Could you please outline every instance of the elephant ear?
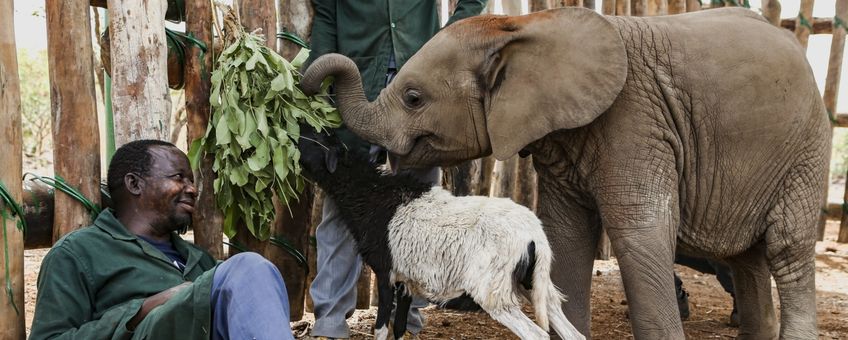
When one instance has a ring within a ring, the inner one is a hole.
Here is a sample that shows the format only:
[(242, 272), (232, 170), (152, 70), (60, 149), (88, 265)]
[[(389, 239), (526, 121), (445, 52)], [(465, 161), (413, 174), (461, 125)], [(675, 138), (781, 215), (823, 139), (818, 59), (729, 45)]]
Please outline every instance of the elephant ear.
[(556, 130), (580, 127), (591, 122), (609, 108), (623, 87), (627, 76), (628, 63), (623, 42), (619, 32), (608, 20), (593, 11), (581, 8), (562, 8), (515, 17), (499, 17), (500, 24), (492, 25), (488, 34), (498, 41), (485, 60), (481, 71), (483, 84), (488, 88), (485, 104), (487, 108), (487, 127), (494, 156), (500, 160), (509, 158), (527, 145)]

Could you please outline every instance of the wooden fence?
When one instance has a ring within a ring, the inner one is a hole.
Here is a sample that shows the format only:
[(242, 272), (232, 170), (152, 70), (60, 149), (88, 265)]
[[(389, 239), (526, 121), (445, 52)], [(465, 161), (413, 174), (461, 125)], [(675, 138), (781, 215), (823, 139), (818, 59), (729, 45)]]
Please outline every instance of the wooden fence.
[[(81, 190), (92, 201), (97, 202), (100, 177), (98, 143), (96, 117), (85, 116), (93, 113), (94, 85), (88, 5), (111, 6), (109, 13), (126, 26), (140, 16), (126, 17), (126, 13), (147, 13), (149, 17), (162, 17), (161, 2), (124, 2), (117, 0), (66, 0), (61, 7), (49, 0), (46, 9), (50, 35), (49, 46), (55, 152), (55, 171)], [(113, 49), (112, 55), (120, 56), (113, 65), (115, 110), (121, 114), (115, 125), (123, 139), (162, 137), (163, 123), (168, 117), (152, 116), (144, 112), (168, 112), (169, 103), (163, 102), (165, 53), (145, 42), (159, 42), (157, 46), (164, 46), (159, 28), (164, 22), (147, 18), (130, 34), (121, 34), (127, 28), (113, 25), (112, 43), (140, 50)], [(49, 246), (55, 239), (83, 225), (81, 221), (86, 212), (69, 202), (67, 197), (57, 194), (55, 205), (29, 205), (31, 212), (52, 212), (63, 217), (62, 221), (46, 220), (31, 228), (26, 241), (12, 222), (4, 225), (9, 250), (7, 255), (0, 251), (0, 263), (8, 259), (11, 265), (8, 278), (0, 271), (0, 280), (11, 279), (15, 304), (4, 298), (0, 306), (0, 339), (22, 339), (24, 332), (23, 309), (23, 248)], [(0, 178), (17, 201), (21, 200), (20, 105), (11, 0), (0, 0), (0, 130), (5, 148), (0, 148), (0, 158), (7, 164), (0, 168)], [(536, 178), (531, 158), (515, 157), (501, 162), (486, 157), (443, 170), (443, 184), (457, 195), (486, 195), (508, 197), (533, 209), (536, 205)], [(272, 260), (286, 276), (293, 320), (300, 319), (304, 310), (311, 310), (308, 288), (314, 275), (316, 252), (309, 240), (314, 237), (324, 199), (317, 188), (299, 207), (294, 207), (295, 216), (275, 222), (274, 230), (305, 252), (310, 262), (310, 276), (305, 275), (290, 258), (265, 243), (242, 238), (242, 243)], [(793, 31), (805, 48), (810, 34), (832, 34), (829, 65), (823, 99), (836, 127), (848, 127), (848, 113), (835, 112), (847, 26), (843, 19), (848, 17), (848, 0), (837, 0), (835, 18), (812, 18), (813, 0), (803, 0), (797, 18), (779, 18), (780, 3), (776, 0), (763, 0), (763, 13), (771, 23)], [(541, 0), (499, 0), (505, 14), (520, 14), (523, 4), (531, 11), (567, 6), (597, 7), (606, 15), (666, 15), (740, 4), (742, 0), (706, 1), (704, 7), (696, 0)], [(308, 40), (312, 14), (308, 0), (236, 0), (243, 24), (250, 30), (261, 27), (266, 34), (281, 31), (293, 32)], [(188, 48), (184, 73), (187, 120), (187, 139), (191, 141), (204, 133), (209, 117), (209, 78), (201, 76), (203, 70), (211, 70), (211, 53), (202, 54), (198, 48)], [(222, 247), (221, 218), (211, 194), (211, 159), (206, 159), (197, 178), (200, 195), (194, 221), (195, 242), (220, 259), (225, 257)], [(186, 28), (199, 40), (211, 46), (212, 32), (212, 5), (206, 0), (184, 1)], [(848, 215), (844, 204), (829, 204), (822, 216), (841, 220), (838, 242), (848, 242)], [(359, 308), (369, 307), (372, 283), (366, 269), (359, 285)], [(287, 42), (271, 38), (267, 44), (291, 60), (297, 48)], [(148, 78), (150, 84), (140, 85), (132, 80), (140, 64), (158, 75)], [(609, 240), (604, 237), (599, 247), (598, 258), (608, 258), (610, 254)], [(452, 10), (456, 0), (442, 0), (438, 3)], [(142, 60), (135, 60), (141, 54), (158, 56)], [(490, 0), (488, 12), (494, 11), (494, 0)], [(0, 200), (0, 208), (7, 208)]]

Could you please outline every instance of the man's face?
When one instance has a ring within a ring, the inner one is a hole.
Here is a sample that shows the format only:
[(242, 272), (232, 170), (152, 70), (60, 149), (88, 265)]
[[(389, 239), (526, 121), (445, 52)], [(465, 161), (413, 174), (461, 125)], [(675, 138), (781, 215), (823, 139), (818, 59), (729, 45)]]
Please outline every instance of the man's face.
[(151, 164), (148, 174), (142, 176), (146, 183), (141, 197), (144, 207), (157, 215), (153, 227), (161, 232), (168, 232), (179, 229), (191, 223), (191, 216), (193, 212), (197, 191), (193, 183), (194, 178), (187, 157), (179, 149), (168, 146), (152, 146), (148, 150), (151, 156)]

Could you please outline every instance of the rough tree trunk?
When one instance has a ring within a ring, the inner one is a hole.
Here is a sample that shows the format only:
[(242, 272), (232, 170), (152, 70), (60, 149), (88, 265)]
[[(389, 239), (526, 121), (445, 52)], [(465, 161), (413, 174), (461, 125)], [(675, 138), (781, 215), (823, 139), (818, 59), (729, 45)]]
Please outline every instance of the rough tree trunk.
[(647, 1), (649, 0), (632, 0), (631, 3), (631, 15), (634, 16), (646, 16), (647, 14)]
[(781, 16), (781, 3), (777, 0), (762, 0), (762, 13), (765, 18), (772, 24), (776, 26), (780, 26)]
[(631, 14), (631, 9), (632, 7), (631, 0), (617, 0), (616, 5), (616, 15), (623, 16), (630, 16)]
[[(529, 11), (532, 12), (540, 11), (549, 9), (550, 5), (548, 0), (530, 0), (529, 7)], [(615, 1), (613, 0), (606, 0), (609, 1)]]
[(132, 1), (108, 0), (110, 22), (111, 59), (116, 61), (112, 66), (112, 100), (115, 124), (115, 138), (117, 146), (139, 139), (152, 139), (167, 140), (170, 120), (170, 105), (167, 71), (167, 49), (164, 18), (167, 5), (167, 1)]
[[(841, 77), (846, 35), (845, 28), (834, 26), (831, 45), (829, 63), (823, 98), (826, 109), (835, 116)], [(848, 19), (848, 0), (836, 0), (835, 16), (843, 20)], [(848, 242), (848, 214), (842, 213), (838, 242)], [(818, 239), (822, 241), (827, 217), (826, 214), (822, 214), (819, 229)], [(848, 200), (848, 190), (846, 190), (843, 200)], [(823, 207), (827, 207), (827, 201), (825, 200)]]
[(668, 14), (676, 14), (685, 13), (686, 11), (686, 0), (669, 0), (668, 3)]
[[(276, 50), (276, 41), (275, 37), (276, 23), (276, 13), (274, 0), (239, 0), (237, 5), (239, 18), (248, 33), (261, 28), (261, 33), (266, 35), (266, 46), (271, 50)], [(259, 240), (251, 234), (245, 224), (241, 222), (236, 227), (237, 232), (234, 239), (237, 244), (249, 250), (260, 254), (268, 258), (267, 253), (268, 242)], [(275, 206), (278, 215), (289, 212), (280, 210), (275, 204)], [(230, 247), (230, 257), (239, 251)], [(272, 236), (276, 231), (272, 226)], [(278, 264), (278, 269), (281, 269)]]
[(808, 25), (812, 27), (813, 19), (812, 15), (814, 4), (814, 0), (802, 0), (801, 3), (798, 17), (796, 20), (795, 33), (796, 37), (803, 48), (806, 50), (808, 43), (808, 39), (811, 32), (811, 27), (807, 27), (802, 21), (802, 16), (806, 20)]
[(313, 312), (314, 305), (308, 290), (315, 278), (317, 271), (317, 249), (314, 242), (317, 226), (321, 222), (324, 200), (325, 196), (318, 186), (314, 186), (313, 203), (311, 213), (311, 223), (309, 229), (307, 246), (305, 252), (309, 267), (309, 274), (307, 275), (305, 300), (305, 312)]
[(602, 13), (605, 15), (615, 15), (616, 5), (616, 0), (603, 0), (602, 7)]
[[(95, 98), (92, 43), (88, 0), (46, 1), (46, 11), (48, 39), (48, 52), (53, 136), (54, 172), (56, 176), (60, 176), (71, 186), (78, 189), (84, 196), (94, 203), (100, 205), (100, 159), (99, 130)], [(53, 242), (70, 232), (90, 224), (92, 220), (90, 213), (79, 201), (64, 193), (57, 193), (55, 198), (54, 215), (63, 217), (53, 220)]]
[(687, 0), (686, 8), (687, 12), (691, 12), (701, 10), (701, 6), (702, 6), (701, 2), (698, 0)]
[[(20, 88), (17, 63), (14, 24), (13, 0), (0, 0), (0, 144), (0, 157), (3, 161), (3, 165), (0, 169), (0, 181), (9, 191), (13, 199), (18, 202), (22, 201), (21, 177), (22, 173), (22, 138)], [(5, 237), (2, 246), (7, 251), (0, 251), (0, 265), (4, 266), (8, 260), (8, 271), (0, 269), (0, 282), (5, 289), (7, 280), (12, 283), (12, 301), (3, 288), (0, 300), (0, 339), (22, 340), (26, 337), (25, 322), (24, 285), (24, 250), (23, 233), (16, 228), (16, 219), (10, 219), (1, 224)], [(11, 210), (0, 200), (0, 208), (10, 215)]]
[[(185, 103), (187, 118), (187, 145), (191, 145), (193, 141), (204, 136), (211, 116), (211, 109), (209, 101), (211, 88), (212, 54), (213, 47), (212, 32), (212, 17), (213, 9), (209, 1), (190, 1), (186, 3), (186, 30), (196, 38), (204, 43), (208, 50), (200, 60), (201, 49), (191, 44), (186, 45), (187, 49), (185, 73)], [(196, 208), (192, 220), (195, 244), (206, 250), (214, 257), (222, 260), (224, 256), (222, 245), (223, 239), (223, 232), (222, 227), (223, 217), (215, 202), (213, 186), (215, 175), (211, 167), (215, 156), (207, 155), (201, 162), (195, 172), (195, 183), (198, 189), (198, 194)]]
[(506, 160), (496, 162), (494, 168), (490, 195), (494, 197), (505, 197), (510, 198), (512, 195), (516, 180), (516, 173), (518, 156), (516, 155)]
[(516, 182), (513, 190), (512, 197), (514, 201), (527, 207), (532, 211), (536, 213), (537, 199), (537, 175), (533, 166), (532, 155), (524, 158), (519, 158), (516, 171)]
[[(314, 197), (314, 188), (307, 187), (300, 196), (298, 201), (290, 202), (291, 214), (283, 204), (275, 206), (279, 218), (275, 224), (273, 234), (287, 240), (304, 254), (308, 253), (309, 238)], [(300, 320), (303, 315), (305, 297), (308, 289), (307, 275), (305, 270), (299, 266), (294, 258), (277, 246), (267, 247), (268, 259), (275, 263), (282, 273), (286, 273), (286, 283), (291, 309), (290, 317), (292, 321)], [(274, 31), (268, 32), (268, 38), (276, 38), (276, 32), (285, 30), (298, 36), (305, 41), (308, 41), (312, 21), (312, 9), (308, 0), (279, 0), (279, 11), (278, 15), (280, 27), (274, 26)], [(288, 60), (293, 59), (302, 48), (289, 40), (277, 40), (277, 52)], [(370, 280), (364, 284), (371, 285)]]

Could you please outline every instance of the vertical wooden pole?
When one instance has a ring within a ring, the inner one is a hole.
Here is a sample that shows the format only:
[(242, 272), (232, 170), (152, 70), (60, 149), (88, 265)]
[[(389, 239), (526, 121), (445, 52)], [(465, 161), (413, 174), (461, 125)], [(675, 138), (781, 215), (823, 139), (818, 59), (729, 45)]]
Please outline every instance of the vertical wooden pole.
[(632, 11), (631, 12), (632, 7), (631, 0), (617, 0), (616, 5), (616, 15), (623, 16), (630, 16)]
[[(540, 11), (550, 9), (551, 7), (548, 0), (528, 0), (530, 1), (529, 6), (529, 11), (532, 12)], [(611, 1), (613, 0), (609, 0), (607, 1)]]
[[(93, 203), (100, 204), (100, 160), (99, 127), (95, 99), (92, 42), (88, 0), (67, 0), (65, 1), (46, 1), (46, 8), (48, 52), (53, 136), (54, 172), (78, 190)], [(53, 220), (53, 242), (70, 232), (90, 224), (93, 220), (90, 214), (80, 202), (66, 194), (57, 191), (55, 195), (54, 216), (62, 216)]]
[[(187, 145), (191, 145), (193, 141), (204, 136), (211, 116), (211, 109), (209, 101), (211, 87), (212, 55), (213, 48), (212, 21), (213, 9), (210, 2), (206, 0), (186, 1), (186, 31), (207, 46), (207, 52), (203, 53), (199, 48), (191, 44), (187, 45), (185, 73), (185, 100), (187, 119)], [(223, 239), (223, 232), (222, 227), (223, 217), (214, 198), (213, 182), (215, 177), (212, 167), (214, 156), (208, 154), (201, 162), (195, 172), (195, 183), (198, 189), (196, 209), (193, 215), (192, 222), (195, 244), (206, 250), (214, 257), (222, 260), (224, 256), (222, 245)]]
[(686, 8), (687, 12), (691, 12), (701, 10), (702, 5), (700, 1), (698, 0), (685, 0), (687, 1)]
[(781, 18), (781, 5), (779, 0), (762, 0), (762, 13), (765, 18), (772, 24), (779, 27)]
[(516, 182), (516, 173), (518, 161), (518, 156), (516, 155), (504, 161), (496, 161), (494, 168), (491, 190), (491, 196), (496, 197), (512, 197), (513, 189)]
[(314, 186), (313, 203), (311, 213), (311, 220), (307, 245), (305, 252), (307, 258), (309, 269), (309, 274), (307, 275), (305, 299), (305, 312), (313, 312), (313, 303), (311, 296), (308, 292), (309, 288), (316, 277), (317, 269), (317, 249), (314, 242), (316, 233), (317, 225), (322, 221), (322, 214), (325, 195), (318, 186)]
[(602, 6), (602, 13), (605, 15), (615, 15), (616, 5), (616, 0), (603, 0)]
[(491, 188), (493, 180), (494, 167), (496, 162), (495, 158), (491, 156), (481, 159), (481, 175), (479, 184), (476, 189), (476, 195), (485, 196), (491, 196)]
[[(0, 166), (0, 180), (9, 191), (15, 201), (22, 202), (22, 187), (21, 183), (22, 167), (22, 137), (20, 87), (16, 53), (13, 0), (0, 0), (0, 144), (0, 157), (3, 161), (3, 166)], [(23, 233), (16, 228), (16, 219), (10, 219), (0, 226), (5, 236), (0, 245), (5, 250), (0, 252), (0, 266), (5, 267), (8, 262), (8, 271), (0, 269), (0, 283), (3, 287), (0, 297), (0, 339), (21, 340), (25, 339), (24, 262), (24, 248)], [(5, 288), (7, 282), (11, 282), (12, 298), (10, 301)], [(0, 200), (0, 208), (9, 214), (11, 210)]]
[(118, 147), (128, 142), (140, 139), (152, 139), (167, 140), (170, 121), (170, 105), (167, 71), (167, 49), (164, 18), (167, 6), (167, 1), (134, 1), (108, 0), (110, 23), (111, 59), (117, 62), (112, 62), (112, 100), (115, 124), (115, 140)]
[[(502, 0), (502, 8), (505, 15), (516, 16), (521, 14), (521, 0)], [(495, 1), (490, 1), (491, 4)]]
[(631, 3), (632, 6), (631, 11), (631, 15), (634, 16), (643, 16), (647, 15), (647, 1), (649, 0), (632, 0)]
[(668, 14), (676, 14), (685, 13), (686, 11), (686, 0), (669, 0), (668, 3)]
[[(308, 186), (300, 196), (298, 201), (290, 202), (291, 215), (288, 208), (283, 205), (276, 206), (278, 216), (283, 217), (275, 223), (273, 234), (287, 240), (304, 254), (308, 253), (310, 229), (312, 222), (312, 211), (315, 189)], [(297, 261), (282, 249), (271, 245), (267, 250), (269, 260), (276, 264), (282, 273), (286, 273), (286, 284), (289, 296), (291, 321), (300, 320), (303, 315), (305, 298), (308, 293), (308, 285), (306, 271), (298, 265)], [(276, 31), (287, 31), (301, 37), (304, 41), (308, 41), (312, 22), (312, 9), (308, 0), (279, 0), (279, 7), (280, 11), (275, 22), (279, 22), (279, 27), (275, 26), (275, 31), (269, 32), (268, 37), (276, 37)], [(302, 48), (289, 40), (277, 40), (277, 52), (289, 60), (293, 59)], [(370, 288), (370, 275), (361, 275), (369, 280), (364, 285)], [(365, 304), (368, 305), (370, 294), (364, 294)]]
[[(246, 31), (251, 32), (261, 28), (261, 33), (265, 35), (266, 39), (266, 46), (272, 50), (276, 50), (276, 40), (275, 36), (276, 26), (276, 19), (275, 0), (240, 0), (237, 7), (239, 18)], [(244, 223), (236, 226), (237, 232), (233, 240), (238, 244), (249, 250), (260, 254), (267, 257), (267, 252), (268, 242), (259, 240), (252, 235)], [(288, 214), (288, 211), (283, 211), (277, 208), (275, 202), (275, 208), (278, 215)], [(230, 257), (239, 251), (230, 247)], [(276, 231), (274, 226), (272, 226), (272, 234)]]
[(276, 5), (275, 0), (240, 0), (238, 3), (238, 12), (242, 25), (246, 28), (249, 33), (257, 29), (261, 29), (260, 33), (265, 35), (266, 39), (266, 45), (270, 49), (276, 51), (276, 33), (277, 25)]
[[(837, 102), (842, 72), (842, 65), (844, 54), (846, 34), (846, 29), (844, 20), (848, 20), (848, 0), (837, 0), (835, 6), (835, 16), (832, 34), (832, 39), (828, 69), (824, 91), (823, 100), (826, 108), (834, 117), (836, 113)], [(843, 211), (840, 224), (840, 229), (837, 242), (848, 242), (848, 215)], [(818, 234), (819, 240), (823, 239), (827, 216), (822, 214), (822, 220), (819, 226)], [(846, 189), (843, 199), (844, 201), (848, 200), (848, 189)], [(827, 207), (827, 200), (824, 201), (822, 207)], [(843, 23), (839, 25), (835, 24), (840, 21)]]
[(532, 211), (536, 212), (537, 198), (537, 175), (533, 166), (532, 156), (518, 159), (516, 174), (516, 185), (511, 196), (514, 201), (527, 207)]
[(808, 43), (808, 38), (812, 31), (812, 26), (813, 20), (812, 13), (814, 5), (814, 0), (801, 0), (800, 10), (797, 19), (796, 17), (795, 35), (802, 47), (806, 50)]

